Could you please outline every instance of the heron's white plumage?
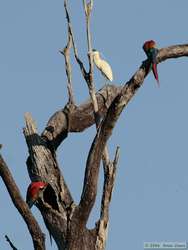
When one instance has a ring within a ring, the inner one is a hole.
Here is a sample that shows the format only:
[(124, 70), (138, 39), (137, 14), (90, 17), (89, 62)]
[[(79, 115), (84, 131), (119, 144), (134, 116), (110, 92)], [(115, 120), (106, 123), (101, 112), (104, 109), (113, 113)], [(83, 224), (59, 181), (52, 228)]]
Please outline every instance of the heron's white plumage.
[(97, 67), (101, 72), (108, 80), (113, 81), (113, 75), (111, 67), (105, 60), (101, 59), (99, 51), (94, 51), (92, 52), (93, 56), (93, 60), (95, 64)]

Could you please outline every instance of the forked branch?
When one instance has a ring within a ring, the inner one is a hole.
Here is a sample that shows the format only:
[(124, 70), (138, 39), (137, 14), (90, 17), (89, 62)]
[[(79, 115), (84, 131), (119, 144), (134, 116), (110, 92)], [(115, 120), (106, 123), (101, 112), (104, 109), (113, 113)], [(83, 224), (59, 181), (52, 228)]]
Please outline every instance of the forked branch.
[[(102, 151), (104, 150), (105, 144), (109, 138), (116, 123), (121, 113), (131, 99), (142, 84), (147, 74), (146, 73), (147, 64), (149, 63), (147, 59), (142, 64), (140, 68), (133, 76), (124, 86), (121, 91), (113, 101), (111, 105), (108, 110), (107, 114), (102, 124), (100, 129), (99, 129), (91, 147), (87, 161), (84, 183), (80, 204), (81, 211), (83, 211), (83, 219), (85, 223), (86, 223), (91, 210), (94, 204), (97, 192), (97, 186), (99, 170), (100, 162), (102, 155)], [(163, 61), (169, 58), (172, 58), (184, 56), (188, 56), (188, 45), (187, 44), (183, 45), (179, 45), (166, 48), (160, 50), (157, 59), (158, 63)]]
[(72, 39), (72, 42), (74, 53), (75, 58), (79, 66), (83, 76), (86, 81), (87, 81), (88, 75), (85, 68), (83, 63), (80, 58), (79, 58), (77, 49), (74, 37), (73, 29), (71, 23), (70, 17), (67, 4), (67, 0), (64, 0), (64, 5), (66, 16), (68, 27), (68, 32), (70, 35)]

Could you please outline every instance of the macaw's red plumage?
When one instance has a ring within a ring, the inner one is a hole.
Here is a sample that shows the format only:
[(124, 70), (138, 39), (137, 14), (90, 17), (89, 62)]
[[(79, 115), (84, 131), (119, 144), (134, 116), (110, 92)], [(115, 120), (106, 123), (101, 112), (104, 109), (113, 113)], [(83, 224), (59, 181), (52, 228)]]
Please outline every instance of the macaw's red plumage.
[(157, 81), (157, 82), (159, 86), (159, 79), (157, 69), (156, 56), (157, 58), (158, 49), (157, 49), (155, 41), (151, 40), (147, 41), (146, 41), (143, 46), (143, 49), (147, 56), (150, 61), (152, 69), (154, 76)]
[(30, 209), (34, 203), (40, 198), (40, 196), (44, 190), (47, 186), (48, 184), (44, 182), (40, 181), (36, 181), (38, 182), (32, 182), (29, 186), (27, 190), (26, 201), (29, 207)]

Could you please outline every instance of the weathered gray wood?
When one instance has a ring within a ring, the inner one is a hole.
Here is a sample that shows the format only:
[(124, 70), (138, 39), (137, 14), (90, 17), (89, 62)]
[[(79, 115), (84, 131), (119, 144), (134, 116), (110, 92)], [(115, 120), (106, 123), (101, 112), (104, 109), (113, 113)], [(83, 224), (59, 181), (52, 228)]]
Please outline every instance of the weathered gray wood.
[[(48, 229), (49, 229), (57, 244), (59, 249), (74, 250), (104, 250), (109, 222), (109, 206), (115, 178), (116, 164), (110, 161), (106, 168), (105, 178), (101, 208), (101, 215), (93, 230), (87, 230), (86, 224), (94, 204), (97, 192), (97, 188), (99, 169), (102, 153), (106, 144), (121, 113), (142, 84), (147, 74), (148, 61), (146, 60), (128, 82), (122, 86), (118, 86), (110, 85), (105, 87), (97, 93), (97, 98), (100, 116), (103, 120), (98, 130), (93, 142), (87, 159), (85, 175), (81, 199), (79, 205), (75, 205), (58, 165), (56, 158), (55, 151), (60, 144), (67, 136), (71, 132), (81, 132), (85, 129), (95, 124), (92, 102), (89, 100), (78, 107), (72, 106), (67, 106), (61, 111), (56, 112), (50, 119), (44, 131), (40, 137), (37, 133), (36, 127), (30, 115), (26, 114), (26, 128), (24, 132), (28, 146), (30, 156), (28, 162), (28, 169), (32, 180), (39, 179), (45, 180), (49, 182), (52, 188), (48, 192), (55, 197), (57, 205), (54, 209), (46, 199), (41, 200), (38, 205)], [(174, 58), (184, 56), (188, 56), (188, 44), (168, 47), (160, 50), (157, 57), (157, 62), (161, 62), (169, 58)]]
[[(147, 59), (128, 82), (122, 86), (118, 87), (111, 85), (106, 87), (97, 93), (97, 98), (100, 115), (103, 120), (94, 139), (87, 159), (84, 183), (80, 203), (76, 205), (67, 186), (57, 161), (56, 156), (56, 149), (67, 136), (71, 132), (81, 132), (95, 123), (94, 119), (92, 103), (90, 100), (78, 107), (73, 107), (67, 106), (61, 111), (56, 112), (50, 119), (42, 135), (38, 135), (35, 123), (28, 112), (25, 117), (26, 125), (24, 132), (29, 152), (29, 157), (27, 161), (28, 170), (31, 180), (42, 180), (47, 181), (49, 185), (44, 192), (37, 205), (44, 219), (46, 225), (56, 242), (59, 249), (64, 250), (104, 250), (109, 222), (109, 208), (116, 170), (117, 158), (112, 162), (105, 166), (105, 177), (101, 207), (101, 215), (93, 230), (87, 230), (86, 224), (94, 204), (97, 192), (97, 188), (99, 169), (103, 151), (107, 141), (110, 137), (117, 121), (121, 113), (135, 94), (143, 82), (147, 74), (146, 69), (149, 63)], [(19, 192), (5, 163), (1, 156), (0, 163), (0, 174), (15, 205), (26, 222), (33, 238), (34, 246), (37, 250), (45, 250), (43, 234), (30, 213), (28, 207), (20, 196)], [(188, 44), (173, 46), (159, 50), (157, 57), (157, 63), (162, 62), (167, 59), (188, 56)]]

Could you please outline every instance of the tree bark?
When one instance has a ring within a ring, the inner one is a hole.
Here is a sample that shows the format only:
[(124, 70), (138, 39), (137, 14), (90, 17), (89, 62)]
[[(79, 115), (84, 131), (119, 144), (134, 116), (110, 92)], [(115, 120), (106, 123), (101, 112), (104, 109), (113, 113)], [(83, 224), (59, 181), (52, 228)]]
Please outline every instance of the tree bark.
[[(35, 123), (29, 113), (25, 114), (26, 125), (24, 132), (25, 138), (28, 146), (29, 154), (27, 161), (28, 172), (32, 181), (42, 180), (49, 183), (43, 194), (36, 204), (42, 215), (45, 223), (49, 231), (60, 250), (103, 250), (105, 246), (109, 221), (109, 207), (115, 179), (116, 168), (119, 155), (118, 147), (116, 153), (114, 160), (103, 161), (104, 165), (104, 180), (103, 193), (101, 203), (101, 214), (94, 228), (89, 230), (86, 226), (89, 216), (95, 202), (97, 191), (97, 187), (100, 163), (102, 158), (102, 154), (106, 144), (121, 113), (139, 88), (143, 83), (144, 79), (149, 72), (147, 70), (149, 61), (145, 60), (137, 71), (127, 83), (121, 86), (108, 85), (95, 94), (96, 95), (101, 122), (98, 128), (87, 158), (85, 174), (81, 198), (79, 204), (75, 204), (70, 191), (64, 179), (63, 174), (58, 164), (56, 156), (56, 150), (70, 132), (82, 132), (89, 127), (95, 124), (95, 120), (92, 101), (89, 100), (79, 106), (67, 104), (62, 110), (56, 112), (49, 120), (46, 127), (41, 135), (38, 135)], [(14, 204), (25, 221), (33, 240), (34, 248), (38, 250), (45, 250), (44, 236), (40, 228), (20, 194), (19, 190), (15, 183), (7, 166), (0, 154), (0, 174), (6, 186)], [(163, 62), (167, 59), (188, 56), (188, 44), (183, 45), (178, 45), (160, 49), (157, 58), (157, 63)]]
[[(144, 61), (139, 69), (127, 83), (122, 86), (118, 86), (110, 85), (106, 86), (96, 94), (99, 107), (99, 111), (102, 121), (98, 129), (90, 149), (87, 161), (82, 193), (79, 205), (75, 204), (58, 165), (55, 152), (58, 147), (70, 132), (82, 132), (87, 128), (95, 123), (92, 102), (93, 101), (89, 100), (78, 107), (65, 106), (61, 111), (57, 111), (50, 119), (46, 127), (41, 136), (37, 134), (36, 125), (29, 114), (26, 115), (26, 126), (24, 133), (28, 146), (30, 155), (27, 164), (31, 180), (44, 180), (49, 183), (49, 187), (45, 190), (43, 199), (40, 200), (37, 205), (41, 212), (46, 225), (56, 242), (59, 249), (78, 250), (100, 250), (104, 249), (106, 240), (109, 221), (109, 207), (115, 176), (117, 161), (117, 154), (114, 160), (109, 162), (105, 167), (105, 176), (101, 206), (101, 215), (95, 226), (92, 230), (87, 229), (86, 226), (89, 216), (95, 202), (100, 164), (104, 148), (121, 113), (142, 84), (147, 74), (148, 60)], [(161, 62), (169, 58), (174, 58), (184, 56), (188, 56), (188, 45), (178, 45), (165, 48), (160, 50), (157, 57), (157, 63)], [(53, 203), (48, 199), (53, 196)]]
[[(118, 119), (124, 109), (142, 85), (150, 67), (150, 60), (143, 61), (140, 67), (128, 82), (121, 85), (107, 85), (96, 93), (95, 89), (93, 73), (94, 69), (92, 54), (90, 27), (90, 16), (93, 5), (93, 0), (83, 2), (86, 18), (86, 25), (88, 45), (88, 52), (89, 72), (87, 72), (84, 65), (79, 57), (75, 42), (66, 0), (64, 0), (68, 30), (68, 41), (66, 47), (61, 52), (65, 58), (65, 65), (67, 77), (67, 84), (69, 100), (65, 107), (59, 110), (52, 115), (41, 135), (38, 134), (35, 122), (29, 113), (25, 113), (25, 119), (26, 125), (23, 131), (28, 148), (29, 156), (27, 160), (27, 165), (28, 171), (31, 181), (43, 181), (48, 183), (47, 187), (44, 191), (42, 196), (37, 201), (36, 205), (43, 217), (46, 226), (57, 245), (59, 250), (104, 250), (106, 242), (109, 223), (109, 210), (119, 156), (119, 146), (112, 161), (107, 152), (107, 142), (111, 135)], [(56, 151), (59, 146), (67, 137), (71, 133), (79, 133), (93, 125), (96, 125), (96, 134), (93, 140), (87, 159), (85, 169), (85, 174), (81, 197), (79, 203), (75, 204), (74, 200), (63, 176), (62, 167), (59, 166), (56, 155)], [(33, 239), (33, 245), (36, 250), (45, 250), (45, 238), (39, 226), (21, 195), (2, 156), (0, 154), (0, 174), (6, 186), (14, 204), (23, 218)], [(87, 84), (90, 96), (90, 99), (76, 107), (73, 91), (72, 79), (71, 75), (70, 52), (70, 48), (73, 48), (75, 59), (79, 66), (84, 79)], [(103, 160), (104, 177), (103, 192), (101, 200), (101, 210), (100, 215), (93, 229), (88, 229), (86, 225), (96, 199), (101, 159)], [(188, 44), (167, 47), (159, 50), (157, 56), (157, 63), (160, 63), (168, 59), (188, 56)]]
[(27, 225), (29, 231), (31, 235), (33, 241), (33, 245), (35, 249), (40, 250), (45, 250), (45, 238), (37, 222), (28, 207), (24, 201), (16, 184), (4, 160), (0, 154), (0, 175), (2, 178), (7, 188), (9, 194), (15, 207), (16, 207)]

